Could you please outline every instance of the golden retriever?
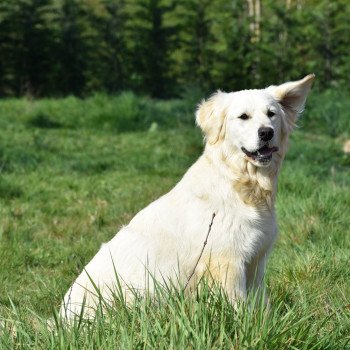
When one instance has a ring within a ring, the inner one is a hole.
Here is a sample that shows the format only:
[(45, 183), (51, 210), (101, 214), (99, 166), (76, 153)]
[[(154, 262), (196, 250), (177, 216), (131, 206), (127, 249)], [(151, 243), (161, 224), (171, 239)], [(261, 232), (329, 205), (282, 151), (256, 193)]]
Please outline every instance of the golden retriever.
[[(287, 149), (288, 137), (299, 115), (303, 110), (306, 99), (315, 75), (309, 75), (300, 80), (266, 88), (227, 93), (219, 91), (200, 104), (196, 113), (196, 122), (203, 131), (206, 143), (204, 152), (172, 190), (143, 209), (107, 243), (102, 245), (101, 249), (88, 264), (67, 292), (61, 307), (61, 315), (69, 319), (80, 313), (83, 304), (87, 315), (92, 315), (100, 297), (110, 301), (116, 288), (117, 275), (126, 299), (132, 299), (130, 288), (153, 294), (155, 280), (161, 284), (170, 280), (179, 286), (192, 285), (205, 273), (222, 286), (234, 305), (237, 299), (245, 299), (249, 291), (258, 289), (262, 282), (267, 258), (277, 235), (277, 228), (274, 206), (276, 194), (278, 173)], [(215, 212), (215, 216), (206, 246), (202, 245), (208, 233), (208, 227)], [(145, 270), (153, 277), (148, 279)], [(100, 288), (98, 294), (94, 287)]]

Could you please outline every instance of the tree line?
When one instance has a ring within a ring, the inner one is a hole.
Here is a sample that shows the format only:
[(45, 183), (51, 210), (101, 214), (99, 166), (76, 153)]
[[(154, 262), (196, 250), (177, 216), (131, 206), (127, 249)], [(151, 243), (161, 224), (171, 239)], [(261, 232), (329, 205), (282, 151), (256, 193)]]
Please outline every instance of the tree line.
[(0, 0), (0, 97), (29, 95), (33, 97), (74, 95), (85, 96), (98, 91), (113, 93), (123, 90), (129, 90), (159, 98), (178, 96), (186, 89), (197, 88), (207, 91), (218, 89), (231, 90), (262, 86), (300, 77), (305, 73), (316, 72), (320, 89), (337, 86), (348, 87), (350, 75), (349, 49), (350, 45), (350, 2), (346, 0), (191, 0)]

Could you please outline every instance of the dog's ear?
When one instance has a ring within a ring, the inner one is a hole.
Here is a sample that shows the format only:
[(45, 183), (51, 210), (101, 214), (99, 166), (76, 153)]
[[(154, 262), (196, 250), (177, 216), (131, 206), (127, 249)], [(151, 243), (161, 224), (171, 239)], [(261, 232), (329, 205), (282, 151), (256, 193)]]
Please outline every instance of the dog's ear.
[(287, 82), (278, 86), (271, 86), (266, 89), (282, 106), (285, 111), (295, 120), (299, 114), (303, 112), (305, 102), (315, 76), (314, 74), (311, 74), (298, 81)]
[(218, 90), (216, 93), (215, 93), (206, 100), (203, 100), (199, 105), (196, 112), (196, 123), (202, 130), (208, 143), (215, 144), (223, 136), (224, 130), (225, 109), (225, 105), (224, 101), (227, 94)]

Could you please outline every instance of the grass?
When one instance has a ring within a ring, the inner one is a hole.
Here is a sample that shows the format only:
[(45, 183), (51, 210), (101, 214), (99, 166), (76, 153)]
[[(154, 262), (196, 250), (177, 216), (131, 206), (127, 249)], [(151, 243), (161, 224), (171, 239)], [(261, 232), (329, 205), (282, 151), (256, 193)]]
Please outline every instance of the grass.
[(291, 147), (281, 172), (277, 205), (280, 235), (268, 265), (266, 280), (270, 294), (271, 306), (269, 312), (256, 301), (257, 307), (243, 305), (235, 312), (220, 289), (203, 286), (190, 298), (172, 289), (163, 294), (159, 305), (140, 298), (129, 308), (120, 306), (97, 318), (93, 324), (75, 325), (70, 331), (58, 324), (54, 332), (47, 329), (46, 321), (58, 307), (64, 292), (103, 242), (108, 240), (144, 206), (171, 188), (201, 153), (202, 143), (200, 132), (193, 127), (194, 100), (155, 101), (125, 93), (115, 97), (97, 95), (82, 101), (71, 97), (59, 100), (5, 100), (0, 102), (0, 317), (0, 349), (269, 349), (350, 349), (350, 176), (350, 158), (342, 152), (342, 144), (349, 136), (349, 97), (338, 92), (312, 95), (307, 110), (291, 140)]

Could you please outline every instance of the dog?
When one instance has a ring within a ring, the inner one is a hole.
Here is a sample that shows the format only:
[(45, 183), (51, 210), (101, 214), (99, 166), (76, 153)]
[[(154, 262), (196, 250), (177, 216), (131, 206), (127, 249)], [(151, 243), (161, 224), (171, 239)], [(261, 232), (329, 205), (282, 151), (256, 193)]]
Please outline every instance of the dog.
[[(112, 303), (114, 291), (119, 288), (128, 302), (132, 300), (135, 291), (153, 294), (156, 283), (164, 284), (170, 281), (180, 287), (187, 286), (190, 291), (201, 277), (207, 276), (222, 287), (234, 305), (240, 300), (245, 300), (249, 292), (259, 290), (262, 286), (267, 259), (277, 235), (277, 227), (274, 206), (276, 195), (278, 173), (287, 150), (288, 138), (304, 105), (315, 76), (311, 74), (302, 79), (266, 88), (227, 93), (219, 91), (200, 103), (196, 112), (196, 122), (204, 134), (205, 144), (204, 152), (172, 190), (143, 209), (107, 243), (103, 245), (66, 293), (60, 311), (62, 317), (70, 319), (80, 314), (84, 305), (84, 315), (92, 318), (100, 298)], [(147, 277), (148, 272), (153, 278)], [(208, 230), (210, 224), (210, 236)]]

